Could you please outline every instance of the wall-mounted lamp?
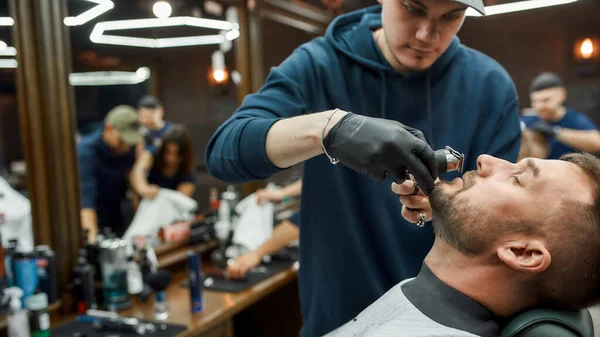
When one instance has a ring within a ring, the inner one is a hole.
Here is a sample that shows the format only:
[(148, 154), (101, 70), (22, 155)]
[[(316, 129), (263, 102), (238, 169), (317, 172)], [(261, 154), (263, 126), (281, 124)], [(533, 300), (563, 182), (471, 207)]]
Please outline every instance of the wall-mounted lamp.
[(224, 54), (221, 50), (217, 50), (212, 54), (211, 59), (211, 67), (208, 74), (208, 78), (209, 82), (212, 86), (226, 84), (229, 79), (229, 73), (225, 66)]
[(574, 56), (576, 60), (587, 60), (600, 59), (600, 45), (599, 40), (587, 37), (582, 39), (577, 40), (574, 45)]

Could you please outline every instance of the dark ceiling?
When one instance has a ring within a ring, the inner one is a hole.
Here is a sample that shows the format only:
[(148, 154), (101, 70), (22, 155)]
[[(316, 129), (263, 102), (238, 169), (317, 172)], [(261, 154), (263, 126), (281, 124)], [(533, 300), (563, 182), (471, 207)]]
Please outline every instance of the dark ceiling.
[[(113, 0), (115, 7), (110, 11), (82, 26), (70, 27), (72, 48), (74, 53), (91, 49), (101, 52), (111, 52), (118, 49), (119, 53), (130, 54), (140, 53), (140, 48), (118, 46), (98, 45), (91, 42), (89, 36), (95, 24), (100, 21), (148, 18), (153, 18), (152, 7), (156, 0)], [(168, 37), (189, 35), (190, 33), (197, 34), (205, 34), (211, 31), (190, 27), (182, 27), (180, 28), (168, 28), (146, 29), (133, 32), (130, 36), (157, 37)], [(293, 2), (305, 2), (323, 9), (327, 9), (327, 4), (342, 3), (342, 13), (376, 4), (376, 0), (287, 0)], [(168, 0), (173, 9), (172, 16), (192, 16), (204, 7), (204, 0)], [(67, 0), (69, 15), (75, 16), (93, 7), (93, 3), (82, 0)], [(0, 27), (0, 39), (12, 46), (11, 27)], [(0, 0), (0, 16), (9, 16), (7, 0)], [(487, 5), (512, 2), (517, 0), (486, 0)], [(215, 18), (207, 14), (203, 14), (204, 17)]]

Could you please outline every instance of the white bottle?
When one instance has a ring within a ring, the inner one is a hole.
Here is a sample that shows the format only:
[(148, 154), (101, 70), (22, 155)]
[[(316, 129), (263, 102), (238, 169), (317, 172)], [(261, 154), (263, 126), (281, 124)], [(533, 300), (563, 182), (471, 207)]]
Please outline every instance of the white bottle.
[(23, 292), (20, 288), (16, 287), (11, 287), (5, 290), (5, 292), (10, 298), (10, 310), (7, 318), (8, 332), (8, 337), (31, 337), (30, 330), (29, 319), (27, 310), (21, 308), (21, 299)]

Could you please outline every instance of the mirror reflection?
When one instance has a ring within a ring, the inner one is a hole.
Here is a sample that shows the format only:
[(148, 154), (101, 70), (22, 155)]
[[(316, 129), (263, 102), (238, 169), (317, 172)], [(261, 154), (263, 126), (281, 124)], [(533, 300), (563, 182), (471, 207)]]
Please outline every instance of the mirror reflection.
[(0, 231), (2, 247), (12, 250), (18, 248), (22, 251), (31, 252), (34, 247), (34, 241), (31, 214), (31, 206), (27, 180), (27, 167), (23, 144), (23, 139), (20, 132), (21, 128), (19, 113), (19, 101), (16, 82), (16, 69), (18, 65), (16, 58), (17, 52), (12, 33), (12, 20), (9, 16), (7, 2), (0, 2), (0, 21), (4, 22), (0, 26)]

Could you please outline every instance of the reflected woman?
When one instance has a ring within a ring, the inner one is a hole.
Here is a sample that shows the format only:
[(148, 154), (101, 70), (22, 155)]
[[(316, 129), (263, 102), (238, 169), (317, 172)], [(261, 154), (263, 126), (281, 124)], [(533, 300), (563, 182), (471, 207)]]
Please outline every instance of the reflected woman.
[(193, 152), (190, 133), (184, 125), (175, 124), (168, 129), (163, 136), (162, 143), (154, 155), (150, 152), (146, 151), (136, 162), (130, 176), (130, 182), (133, 189), (137, 194), (143, 198), (153, 199), (157, 196), (160, 188), (175, 190), (191, 198), (195, 190), (195, 178), (193, 172), (194, 153)]

